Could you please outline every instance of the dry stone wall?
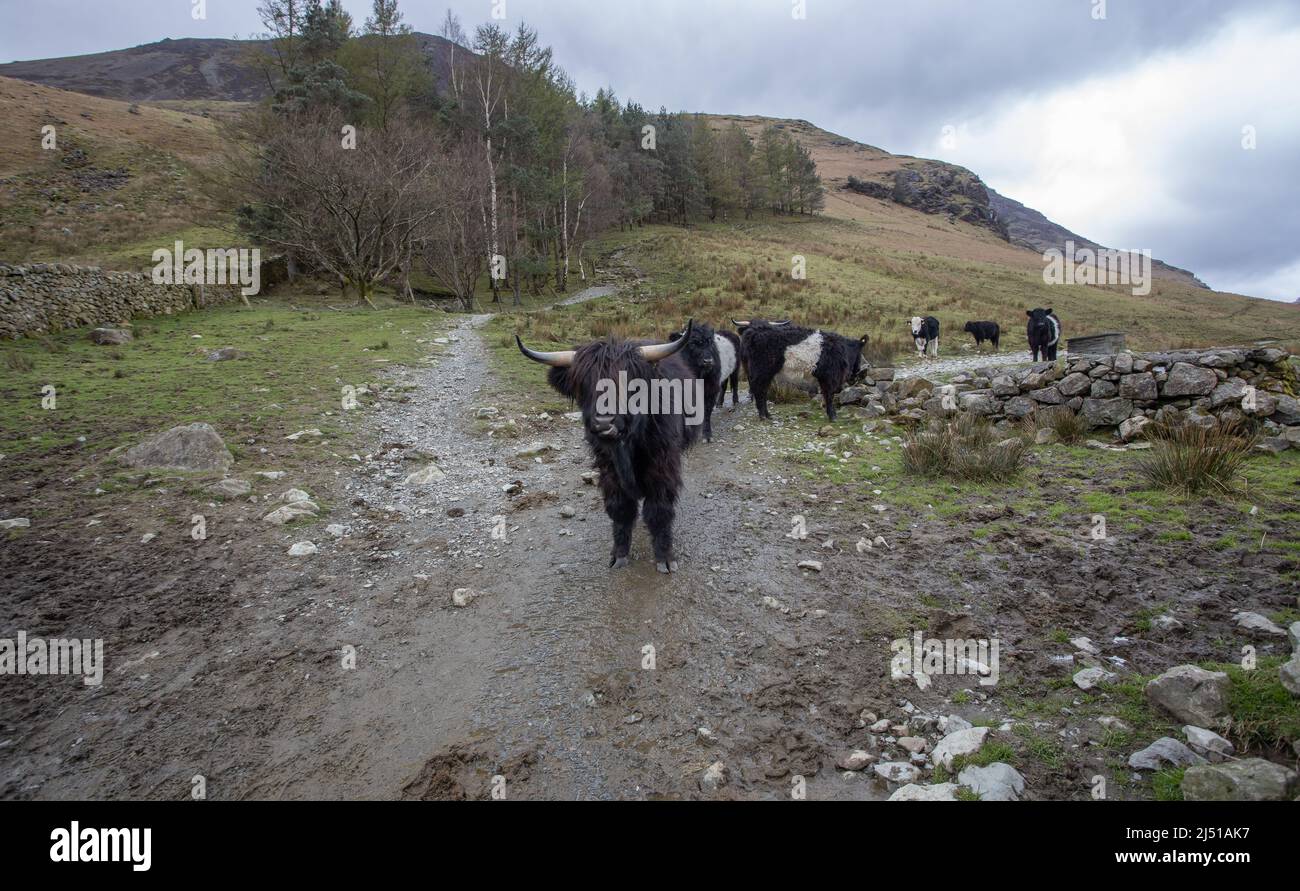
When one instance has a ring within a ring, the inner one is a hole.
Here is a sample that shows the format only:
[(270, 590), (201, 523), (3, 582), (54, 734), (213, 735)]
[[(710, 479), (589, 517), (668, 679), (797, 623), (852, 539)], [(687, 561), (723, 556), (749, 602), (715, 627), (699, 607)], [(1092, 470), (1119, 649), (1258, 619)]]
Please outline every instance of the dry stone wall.
[(866, 405), (873, 413), (892, 413), (917, 422), (959, 411), (974, 412), (996, 422), (1017, 422), (1045, 409), (1064, 407), (1082, 415), (1092, 428), (1113, 428), (1125, 440), (1136, 438), (1146, 424), (1156, 420), (1179, 420), (1206, 426), (1234, 420), (1254, 419), (1260, 423), (1274, 450), (1300, 446), (1300, 403), (1297, 399), (1297, 373), (1291, 355), (1282, 349), (1266, 348), (1228, 348), (1070, 357), (1056, 363), (1041, 363), (1018, 368), (990, 367), (955, 376), (949, 384), (937, 384), (916, 376), (894, 381), (891, 369), (873, 369), (870, 384), (844, 392), (842, 401)]
[(63, 263), (16, 265), (0, 263), (0, 338), (9, 339), (92, 325), (119, 324), (133, 318), (166, 315), (190, 309), (222, 304), (239, 299), (238, 288), (234, 286), (155, 285), (150, 277), (138, 273), (105, 271), (97, 267), (77, 266)]

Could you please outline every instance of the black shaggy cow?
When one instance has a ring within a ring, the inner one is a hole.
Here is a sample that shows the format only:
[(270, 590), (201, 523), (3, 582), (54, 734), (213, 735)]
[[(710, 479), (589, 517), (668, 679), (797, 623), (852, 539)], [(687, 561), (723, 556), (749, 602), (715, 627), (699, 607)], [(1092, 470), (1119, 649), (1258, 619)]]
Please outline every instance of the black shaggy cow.
[(994, 321), (967, 321), (963, 330), (973, 334), (978, 349), (985, 340), (991, 341), (995, 351), (999, 348), (1000, 326)]
[(820, 390), (828, 418), (835, 420), (834, 396), (848, 384), (862, 375), (866, 369), (862, 353), (870, 338), (866, 335), (856, 340), (831, 332), (804, 328), (787, 322), (734, 321), (741, 332), (741, 356), (760, 418), (770, 419), (767, 404), (768, 387), (778, 376), (791, 385), (799, 387), (814, 385)]
[(1037, 308), (1025, 311), (1028, 318), (1027, 327), (1027, 335), (1033, 361), (1051, 361), (1056, 361), (1061, 331), (1061, 324), (1051, 308)]
[(935, 358), (938, 358), (940, 325), (938, 319), (932, 316), (921, 317), (916, 316), (910, 318), (910, 328), (919, 356), (923, 358), (928, 354)]
[[(699, 424), (688, 423), (689, 399), (677, 399), (675, 405), (659, 405), (659, 411), (633, 410), (630, 393), (636, 388), (694, 388), (700, 383), (692, 370), (678, 354), (691, 339), (693, 326), (688, 324), (685, 339), (665, 344), (609, 339), (596, 341), (571, 351), (540, 352), (529, 349), (515, 336), (521, 352), (530, 359), (551, 366), (547, 379), (552, 387), (581, 406), (586, 440), (592, 453), (607, 514), (614, 525), (610, 567), (626, 566), (639, 505), (652, 539), (657, 569), (665, 574), (677, 569), (672, 536), (675, 505), (682, 484), (681, 467), (682, 454), (698, 438)], [(609, 397), (611, 382), (626, 381), (627, 403), (611, 407)]]
[[(729, 332), (716, 332), (709, 324), (693, 324), (691, 334), (681, 356), (698, 377), (704, 381), (705, 406), (704, 433), (705, 440), (711, 442), (711, 416), (715, 407), (721, 407), (725, 400), (725, 393), (728, 381), (732, 384), (734, 400), (738, 405), (738, 385), (739, 373), (738, 364), (739, 338)], [(684, 332), (674, 332), (668, 339), (675, 342), (683, 336)]]

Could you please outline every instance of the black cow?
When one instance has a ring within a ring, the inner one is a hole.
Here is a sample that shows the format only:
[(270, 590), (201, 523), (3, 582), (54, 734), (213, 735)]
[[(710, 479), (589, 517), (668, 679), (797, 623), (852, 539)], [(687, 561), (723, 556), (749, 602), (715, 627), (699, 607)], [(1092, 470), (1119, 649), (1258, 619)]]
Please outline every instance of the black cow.
[(777, 376), (797, 387), (817, 386), (821, 393), (828, 418), (833, 421), (836, 417), (834, 396), (848, 384), (862, 375), (868, 369), (861, 354), (870, 337), (866, 335), (856, 340), (831, 332), (791, 325), (788, 321), (772, 322), (755, 320), (734, 322), (741, 331), (741, 354), (749, 383), (760, 417), (770, 419), (767, 404), (768, 388)]
[(1051, 308), (1036, 308), (1025, 312), (1028, 318), (1027, 327), (1027, 337), (1034, 362), (1043, 361), (1056, 361), (1061, 331), (1061, 324)]
[(978, 349), (985, 340), (991, 341), (995, 351), (999, 349), (1000, 327), (995, 321), (968, 321), (964, 327), (964, 331), (973, 334)]
[[(528, 349), (516, 335), (517, 346), (527, 358), (551, 366), (547, 379), (552, 387), (581, 406), (586, 440), (592, 453), (607, 514), (614, 525), (610, 567), (626, 566), (640, 500), (645, 500), (641, 511), (651, 536), (658, 571), (665, 573), (677, 570), (672, 538), (675, 504), (682, 485), (681, 457), (697, 438), (700, 426), (688, 422), (689, 399), (678, 398), (673, 406), (660, 404), (659, 411), (632, 410), (631, 390), (662, 387), (661, 393), (679, 385), (681, 393), (701, 382), (678, 354), (692, 337), (694, 327), (688, 323), (685, 339), (666, 344), (610, 339), (596, 341), (571, 351), (541, 352)], [(628, 402), (611, 407), (611, 385), (625, 380)]]
[[(703, 429), (705, 440), (711, 442), (711, 416), (715, 406), (721, 403), (721, 398), (725, 396), (726, 378), (739, 376), (736, 370), (736, 353), (730, 342), (721, 339), (711, 326), (704, 323), (692, 324), (690, 334), (680, 356), (704, 383), (705, 410)], [(686, 332), (674, 332), (669, 337), (669, 342), (675, 342), (683, 337)], [(726, 358), (718, 347), (725, 344)]]
[(925, 357), (928, 352), (933, 358), (938, 358), (940, 325), (938, 319), (932, 316), (918, 317), (910, 318), (910, 329), (920, 357)]

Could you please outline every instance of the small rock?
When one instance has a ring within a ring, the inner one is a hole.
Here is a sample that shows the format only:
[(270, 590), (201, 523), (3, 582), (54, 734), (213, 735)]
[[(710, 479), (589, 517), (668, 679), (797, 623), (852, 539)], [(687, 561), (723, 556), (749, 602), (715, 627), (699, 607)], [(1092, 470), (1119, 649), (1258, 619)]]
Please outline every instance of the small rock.
[(823, 564), (819, 561), (813, 560), (805, 560), (799, 562), (797, 565), (799, 569), (810, 570), (816, 572), (821, 572), (823, 568)]
[(944, 784), (923, 785), (909, 784), (898, 789), (889, 797), (888, 801), (958, 801), (957, 794), (959, 786), (953, 783), (942, 783)]
[(302, 557), (314, 555), (318, 553), (318, 549), (315, 544), (309, 541), (295, 543), (289, 550), (288, 555), (292, 557)]
[(572, 518), (576, 516), (576, 511), (572, 506), (566, 505), (561, 507), (559, 513), (562, 518)]
[(403, 485), (410, 486), (424, 486), (444, 480), (446, 476), (437, 465), (431, 463), (425, 467), (410, 474), (403, 480)]
[(1025, 787), (1025, 780), (1019, 772), (1009, 765), (999, 762), (995, 762), (985, 767), (969, 766), (960, 771), (958, 782), (980, 795), (982, 801), (1016, 801)]
[(132, 333), (124, 329), (106, 328), (94, 328), (88, 335), (90, 340), (97, 345), (122, 345), (130, 342), (134, 339)]
[(1209, 672), (1195, 665), (1182, 665), (1170, 669), (1147, 683), (1144, 689), (1147, 700), (1171, 714), (1182, 723), (1200, 727), (1215, 727), (1227, 712), (1226, 704), (1229, 681), (1225, 672)]
[(913, 783), (919, 778), (920, 772), (916, 766), (906, 762), (885, 762), (875, 764), (873, 768), (876, 774), (890, 782), (905, 784)]
[(1183, 731), (1189, 746), (1193, 751), (1207, 758), (1213, 762), (1220, 762), (1225, 760), (1235, 752), (1235, 747), (1231, 742), (1213, 731), (1203, 728), (1188, 725), (1183, 727)]
[(247, 495), (251, 492), (251, 484), (243, 480), (232, 478), (225, 478), (206, 488), (208, 493), (221, 497), (237, 498)]
[(1237, 761), (1189, 767), (1184, 774), (1181, 787), (1185, 801), (1253, 801), (1290, 800), (1296, 793), (1298, 774), (1294, 771), (1260, 758), (1250, 758)]
[(1171, 737), (1164, 737), (1157, 740), (1147, 747), (1132, 754), (1128, 760), (1129, 767), (1139, 770), (1158, 770), (1166, 764), (1176, 767), (1207, 763), (1206, 759), (1198, 755), (1181, 742)]
[(722, 761), (714, 761), (701, 775), (699, 782), (701, 789), (705, 791), (715, 791), (727, 784), (728, 780), (728, 769)]
[(346, 534), (346, 527), (340, 524), (331, 524), (326, 527), (326, 533), (335, 538), (343, 538)]
[(10, 518), (8, 519), (0, 520), (0, 530), (6, 530), (18, 528), (26, 528), (30, 527), (30, 520), (27, 518)]
[(1235, 623), (1242, 629), (1268, 635), (1285, 636), (1287, 632), (1266, 617), (1258, 613), (1249, 611), (1236, 611), (1233, 616)]
[(1109, 684), (1117, 680), (1117, 675), (1099, 667), (1091, 667), (1079, 671), (1073, 677), (1073, 681), (1078, 688), (1085, 691), (1090, 690), (1103, 683)]
[(976, 753), (983, 745), (989, 732), (989, 728), (980, 726), (952, 732), (945, 736), (935, 747), (932, 753), (933, 760), (947, 769), (952, 767), (953, 759), (957, 757)]
[(453, 591), (451, 599), (453, 606), (462, 608), (467, 606), (480, 596), (480, 592), (469, 588), (458, 588)]
[(863, 750), (854, 750), (841, 756), (836, 763), (840, 769), (850, 771), (861, 771), (875, 759), (875, 756)]

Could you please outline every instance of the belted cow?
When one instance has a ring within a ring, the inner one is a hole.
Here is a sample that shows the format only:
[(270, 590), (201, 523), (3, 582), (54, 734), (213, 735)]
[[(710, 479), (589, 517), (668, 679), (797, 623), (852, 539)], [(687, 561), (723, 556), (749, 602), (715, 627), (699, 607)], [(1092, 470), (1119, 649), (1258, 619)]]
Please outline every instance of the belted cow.
[(1061, 324), (1051, 308), (1037, 308), (1027, 311), (1027, 336), (1033, 361), (1051, 361), (1056, 361), (1061, 331)]
[(771, 419), (767, 407), (767, 394), (772, 381), (778, 377), (796, 387), (815, 387), (820, 390), (828, 418), (835, 420), (834, 396), (850, 383), (864, 374), (868, 367), (863, 357), (863, 350), (870, 336), (854, 339), (832, 332), (794, 326), (789, 321), (733, 320), (741, 334), (741, 356), (760, 418)]
[(516, 334), (517, 346), (526, 357), (549, 366), (548, 381), (555, 390), (575, 401), (581, 407), (586, 441), (592, 454), (606, 511), (614, 526), (610, 567), (626, 566), (639, 506), (652, 540), (657, 569), (664, 574), (677, 569), (672, 536), (675, 506), (682, 484), (681, 467), (683, 453), (696, 440), (704, 414), (702, 381), (679, 355), (694, 333), (689, 322), (683, 338), (669, 344), (606, 338), (570, 351), (540, 352), (526, 347)]

